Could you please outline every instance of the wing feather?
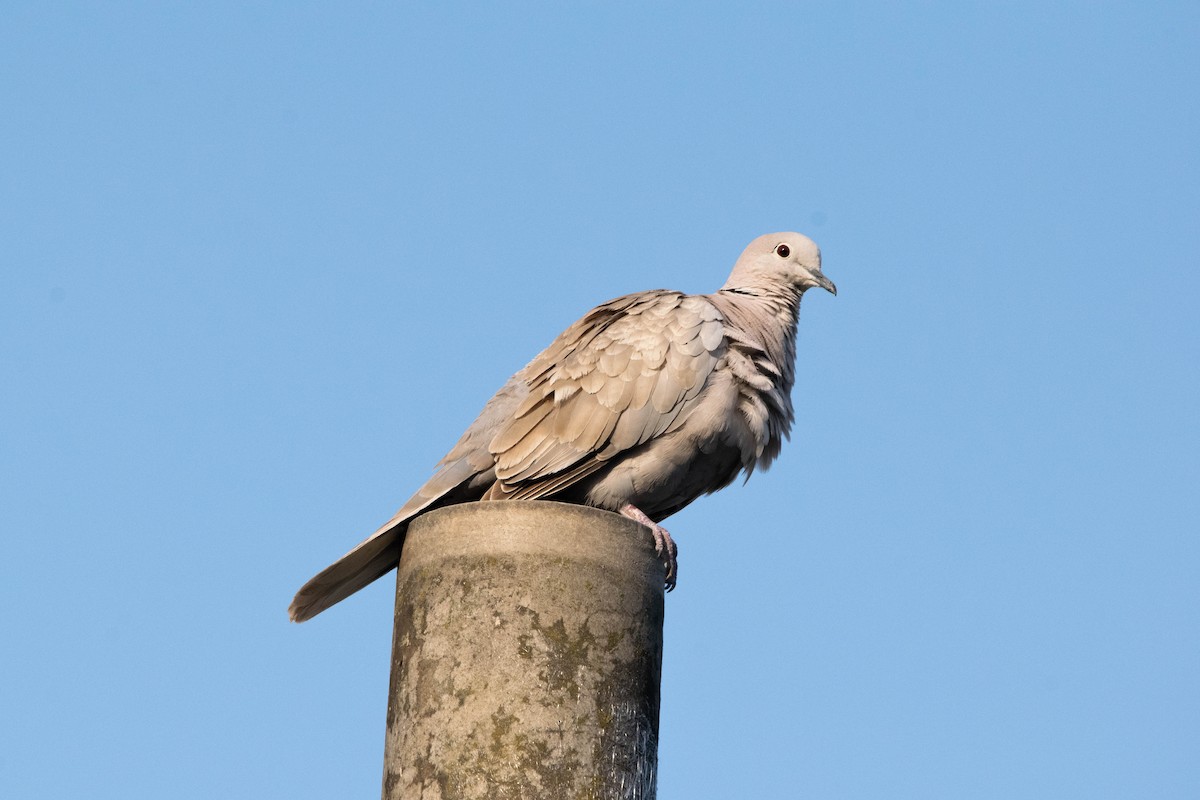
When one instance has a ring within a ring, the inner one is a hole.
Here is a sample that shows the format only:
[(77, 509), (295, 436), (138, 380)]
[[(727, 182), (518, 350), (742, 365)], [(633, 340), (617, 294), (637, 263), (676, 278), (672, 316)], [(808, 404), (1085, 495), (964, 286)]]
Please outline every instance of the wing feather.
[(490, 494), (513, 499), (534, 499), (559, 492), (592, 474), (613, 456), (636, 447), (661, 434), (686, 417), (726, 349), (721, 315), (706, 299), (663, 290), (620, 298), (596, 309), (566, 331), (518, 375), (530, 388), (514, 419), (500, 426), (488, 447), (494, 457), (497, 485)]

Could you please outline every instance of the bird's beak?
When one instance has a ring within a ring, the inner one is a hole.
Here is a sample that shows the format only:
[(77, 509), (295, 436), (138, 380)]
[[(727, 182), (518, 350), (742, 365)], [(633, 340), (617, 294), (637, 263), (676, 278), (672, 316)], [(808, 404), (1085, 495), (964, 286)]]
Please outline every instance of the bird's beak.
[(837, 295), (836, 285), (829, 279), (820, 272), (815, 270), (809, 272), (810, 277), (812, 278), (816, 285), (828, 291), (835, 296)]

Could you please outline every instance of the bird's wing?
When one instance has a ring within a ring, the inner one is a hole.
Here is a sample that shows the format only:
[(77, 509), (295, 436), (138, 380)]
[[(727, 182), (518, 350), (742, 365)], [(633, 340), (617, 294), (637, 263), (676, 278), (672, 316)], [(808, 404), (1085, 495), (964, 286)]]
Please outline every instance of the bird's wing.
[(528, 387), (528, 395), (517, 405), (511, 418), (498, 428), (488, 447), (495, 462), (496, 483), (488, 494), (489, 498), (536, 499), (558, 493), (603, 467), (610, 460), (680, 425), (696, 402), (725, 349), (725, 326), (718, 311), (706, 298), (662, 290), (628, 295), (599, 306), (565, 331), (518, 375)]

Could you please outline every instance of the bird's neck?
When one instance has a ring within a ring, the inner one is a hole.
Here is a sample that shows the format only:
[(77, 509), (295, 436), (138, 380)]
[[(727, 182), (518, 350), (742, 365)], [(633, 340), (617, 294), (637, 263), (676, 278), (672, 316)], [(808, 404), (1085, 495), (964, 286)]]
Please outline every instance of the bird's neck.
[(797, 326), (801, 292), (791, 287), (740, 284), (726, 286), (710, 297), (717, 309), (737, 333), (727, 336), (730, 350), (729, 357), (739, 364), (733, 371), (740, 378), (739, 391), (747, 420), (758, 420), (759, 425), (750, 425), (757, 440), (753, 458), (744, 461), (743, 466), (748, 473), (755, 468), (767, 468), (779, 453), (782, 442), (787, 436), (794, 418), (791, 391), (794, 382)]
[(803, 290), (791, 282), (783, 280), (775, 280), (762, 276), (757, 276), (753, 281), (744, 281), (734, 284), (727, 283), (717, 294), (736, 298), (735, 302), (753, 307), (756, 311), (769, 313), (786, 329), (791, 331), (794, 337)]
[(745, 315), (760, 321), (771, 319), (772, 325), (754, 325), (753, 329), (764, 339), (761, 343), (775, 362), (785, 369), (785, 380), (790, 390), (792, 372), (795, 360), (797, 327), (802, 291), (790, 283), (772, 281), (761, 279), (752, 283), (725, 286), (715, 295), (727, 303), (728, 309), (738, 316)]

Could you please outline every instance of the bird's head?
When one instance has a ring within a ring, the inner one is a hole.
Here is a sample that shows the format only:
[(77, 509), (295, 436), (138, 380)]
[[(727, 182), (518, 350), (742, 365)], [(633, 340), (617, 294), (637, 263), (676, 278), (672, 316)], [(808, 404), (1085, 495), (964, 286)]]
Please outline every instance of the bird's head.
[(821, 273), (821, 252), (812, 240), (800, 233), (786, 232), (760, 236), (749, 244), (738, 259), (724, 289), (749, 289), (769, 284), (787, 283), (800, 292), (813, 287), (822, 287), (836, 296), (836, 285)]

